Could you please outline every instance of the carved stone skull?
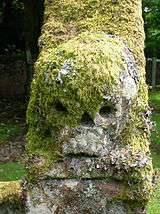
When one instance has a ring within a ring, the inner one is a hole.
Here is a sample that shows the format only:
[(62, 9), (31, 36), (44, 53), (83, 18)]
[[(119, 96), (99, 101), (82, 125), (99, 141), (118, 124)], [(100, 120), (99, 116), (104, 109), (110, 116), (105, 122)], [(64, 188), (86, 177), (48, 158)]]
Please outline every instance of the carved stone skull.
[[(103, 34), (105, 33), (84, 33), (65, 43), (60, 45), (46, 56), (43, 52), (38, 65), (40, 68), (32, 85), (32, 93), (28, 111), (28, 121), (29, 125), (28, 142), (28, 153), (33, 164), (30, 170), (31, 180), (36, 177), (37, 183), (29, 181), (27, 197), (28, 213), (64, 213), (71, 214), (100, 213), (112, 213), (116, 214), (131, 213), (139, 213), (130, 205), (136, 199), (145, 200), (145, 196), (152, 188), (152, 170), (150, 158), (146, 155), (148, 151), (146, 146), (148, 142), (147, 138), (142, 134), (146, 128), (145, 117), (146, 106), (144, 107), (138, 97), (139, 85), (139, 78), (133, 55), (126, 44), (119, 37)], [(142, 202), (140, 210), (144, 207)], [(146, 178), (146, 172), (150, 175)], [(123, 203), (127, 200), (129, 203)]]

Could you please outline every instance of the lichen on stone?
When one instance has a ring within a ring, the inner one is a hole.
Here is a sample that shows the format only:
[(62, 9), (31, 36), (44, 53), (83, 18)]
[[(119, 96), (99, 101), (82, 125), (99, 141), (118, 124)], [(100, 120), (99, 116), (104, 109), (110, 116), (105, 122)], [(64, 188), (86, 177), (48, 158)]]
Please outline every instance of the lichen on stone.
[[(115, 202), (119, 201), (126, 206), (121, 205), (120, 209), (127, 213), (135, 213), (138, 209), (142, 210), (153, 189), (152, 181), (153, 171), (149, 148), (150, 120), (148, 114), (148, 99), (147, 88), (144, 77), (144, 67), (145, 63), (143, 50), (144, 40), (143, 21), (141, 15), (141, 0), (103, 1), (98, 0), (58, 1), (45, 0), (45, 7), (44, 24), (42, 28), (42, 34), (39, 40), (40, 48), (40, 54), (35, 66), (35, 75), (32, 83), (31, 96), (27, 112), (28, 132), (28, 139), (27, 150), (29, 157), (28, 166), (28, 176), (31, 187), (29, 194), (29, 201), (30, 211), (47, 207), (47, 203), (35, 205), (38, 195), (56, 200), (56, 204), (53, 210), (64, 207), (70, 211), (74, 209), (73, 200), (77, 191), (76, 200), (82, 214), (84, 207), (79, 196), (81, 192), (88, 207), (92, 210), (92, 202), (98, 199), (98, 207), (102, 201), (99, 195), (102, 189), (90, 188), (90, 183), (103, 183), (103, 188), (111, 197), (110, 201)], [(115, 182), (121, 189), (112, 197), (108, 181)], [(53, 180), (57, 186), (54, 193), (51, 189)], [(86, 192), (80, 190), (83, 185)], [(72, 205), (68, 209), (68, 202)], [(63, 194), (59, 197), (61, 190)], [(104, 199), (106, 204), (106, 195)]]
[(47, 56), (42, 52), (36, 65), (37, 71), (32, 84), (32, 92), (27, 115), (29, 126), (28, 140), (29, 140), (28, 149), (32, 151), (49, 147), (48, 151), (52, 152), (53, 158), (55, 148), (60, 147), (61, 142), (70, 134), (66, 132), (61, 139), (61, 135), (60, 131), (63, 129), (68, 129), (65, 127), (74, 127), (79, 124), (82, 116), (86, 111), (94, 118), (103, 100), (103, 92), (106, 90), (109, 96), (114, 90), (119, 81), (120, 74), (127, 70), (125, 59), (123, 57), (123, 53), (125, 46), (122, 40), (111, 37), (103, 33), (92, 33), (86, 32), (67, 42), (60, 45), (56, 48)]
[(103, 32), (107, 34), (116, 35), (122, 37), (132, 51), (138, 67), (140, 79), (139, 88), (139, 94), (138, 101), (139, 105), (143, 105), (146, 106), (148, 101), (147, 88), (144, 80), (145, 78), (145, 69), (144, 46), (144, 39), (145, 37), (143, 28), (142, 9), (142, 4), (141, 0), (132, 0), (128, 1), (124, 0), (115, 0), (117, 1), (106, 0), (102, 2), (101, 0), (87, 0), (69, 1), (71, 0), (59, 1), (60, 0), (52, 1), (46, 0), (45, 3), (44, 24), (42, 28), (42, 34), (39, 40), (39, 44), (42, 50), (45, 50), (45, 55), (52, 50), (52, 48), (63, 42), (68, 40), (83, 32), (89, 31), (90, 32)]

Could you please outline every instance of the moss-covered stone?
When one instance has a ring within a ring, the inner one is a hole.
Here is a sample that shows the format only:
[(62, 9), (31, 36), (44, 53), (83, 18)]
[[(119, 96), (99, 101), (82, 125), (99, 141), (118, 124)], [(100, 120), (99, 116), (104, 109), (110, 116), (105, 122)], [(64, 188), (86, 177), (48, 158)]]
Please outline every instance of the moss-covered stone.
[(144, 39), (143, 22), (141, 14), (142, 14), (141, 1), (139, 0), (135, 1), (135, 0), (128, 1), (124, 0), (118, 0), (114, 1), (110, 0), (106, 0), (102, 2), (101, 0), (87, 0), (69, 1), (71, 0), (59, 1), (60, 0), (53, 1), (45, 0), (45, 18), (44, 23), (42, 30), (42, 35), (40, 39), (40, 43), (44, 49), (51, 47), (69, 39), (82, 32), (86, 31), (95, 32), (102, 31), (108, 34), (118, 35), (124, 38), (129, 44), (137, 59), (144, 65), (143, 49)]
[[(37, 72), (32, 84), (32, 92), (28, 110), (28, 122), (29, 126), (28, 139), (28, 154), (35, 156), (42, 156), (45, 161), (41, 161), (33, 160), (32, 169), (32, 176), (42, 172), (48, 164), (63, 159), (63, 144), (75, 135), (73, 130), (81, 124), (82, 117), (86, 112), (96, 122), (97, 115), (103, 103), (104, 95), (111, 98), (111, 102), (118, 106), (114, 114), (117, 119), (115, 126), (110, 132), (114, 139), (120, 141), (121, 145), (111, 150), (109, 156), (114, 168), (120, 171), (120, 176), (126, 182), (130, 183), (130, 191), (127, 190), (128, 198), (134, 198), (138, 197), (145, 199), (152, 190), (152, 179), (153, 171), (151, 162), (148, 158), (149, 150), (149, 144), (148, 137), (149, 131), (145, 116), (148, 106), (144, 105), (138, 103), (138, 89), (139, 80), (135, 70), (133, 78), (136, 85), (137, 91), (131, 86), (132, 94), (127, 86), (127, 93), (119, 81), (128, 70), (128, 61), (129, 51), (126, 58), (125, 51), (127, 47), (121, 39), (117, 37), (109, 36), (104, 33), (92, 33), (86, 32), (56, 47), (47, 55), (41, 54), (36, 65)], [(109, 130), (108, 125), (100, 122), (102, 128)], [(111, 172), (106, 177), (118, 179)], [(123, 175), (124, 169), (128, 174)], [(120, 97), (123, 97), (122, 102)]]
[(61, 139), (61, 131), (67, 127), (74, 127), (79, 124), (82, 116), (86, 112), (94, 118), (102, 103), (104, 91), (107, 90), (108, 97), (111, 93), (112, 94), (118, 84), (120, 74), (126, 69), (126, 63), (124, 60), (123, 53), (125, 46), (123, 42), (119, 39), (110, 37), (103, 33), (97, 34), (87, 32), (80, 35), (66, 43), (64, 43), (53, 49), (49, 54), (41, 55), (36, 65), (37, 73), (32, 85), (32, 92), (27, 115), (29, 126), (28, 138), (29, 142), (28, 147), (29, 151), (33, 152), (43, 150), (47, 151), (52, 154), (52, 158), (57, 157), (59, 149), (64, 137), (68, 137), (69, 133)]
[(114, 1), (110, 0), (106, 0), (102, 2), (101, 0), (87, 0), (69, 1), (71, 0), (59, 1), (60, 0), (52, 1), (46, 0), (45, 3), (44, 24), (42, 30), (42, 34), (40, 38), (39, 43), (42, 49), (46, 52), (50, 52), (53, 47), (57, 45), (74, 37), (82, 32), (105, 32), (106, 34), (117, 35), (123, 38), (125, 42), (127, 42), (133, 53), (139, 70), (140, 79), (139, 96), (139, 105), (146, 105), (148, 101), (147, 88), (144, 80), (145, 72), (144, 47), (144, 35), (142, 13), (142, 0), (116, 0)]
[[(152, 181), (153, 175), (152, 163), (150, 158), (149, 145), (150, 122), (149, 117), (147, 88), (144, 77), (144, 67), (145, 63), (143, 54), (144, 42), (143, 22), (141, 15), (141, 1), (108, 0), (102, 1), (96, 0), (68, 1), (49, 1), (45, 0), (45, 17), (40, 40), (41, 51), (35, 66), (36, 73), (32, 85), (31, 96), (27, 113), (27, 120), (29, 125), (27, 150), (29, 157), (28, 172), (30, 183), (38, 178), (39, 185), (33, 184), (37, 193), (33, 193), (31, 183), (29, 207), (34, 210), (39, 209), (39, 205), (34, 207), (38, 194), (45, 198), (46, 193), (41, 186), (50, 188), (50, 180), (55, 179), (55, 183), (61, 183), (61, 179), (64, 179), (64, 187), (58, 187), (53, 194), (55, 200), (61, 190), (65, 190), (65, 186), (70, 181), (70, 188), (81, 180), (91, 179), (91, 184), (94, 179), (100, 180), (121, 182), (123, 188), (115, 198), (111, 197), (111, 201), (117, 200), (129, 205), (125, 208), (120, 206), (126, 214), (143, 207), (153, 189)], [(65, 201), (73, 195), (66, 195), (64, 191), (60, 200), (52, 210), (58, 210), (60, 205), (64, 210), (66, 207)], [(99, 194), (99, 190), (91, 191), (88, 186), (86, 192), (93, 195), (92, 199), (88, 199), (89, 206), (92, 210), (90, 202)], [(80, 213), (84, 213), (78, 197), (77, 203), (81, 208)], [(79, 188), (76, 184), (75, 189), (79, 195)], [(51, 206), (46, 203), (44, 207)], [(83, 192), (85, 198), (87, 193)], [(135, 208), (130, 205), (134, 204)]]

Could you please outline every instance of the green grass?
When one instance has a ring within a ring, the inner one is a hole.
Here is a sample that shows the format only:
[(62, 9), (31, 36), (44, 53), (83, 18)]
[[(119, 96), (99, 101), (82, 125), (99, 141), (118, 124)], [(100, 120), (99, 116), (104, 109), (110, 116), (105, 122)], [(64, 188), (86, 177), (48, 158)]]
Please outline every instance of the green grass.
[(152, 118), (152, 119), (155, 123), (156, 124), (155, 129), (155, 130), (151, 135), (151, 140), (152, 142), (160, 145), (160, 112), (159, 114), (157, 113), (153, 113)]
[[(151, 150), (152, 158), (153, 166), (155, 169), (160, 171), (160, 154), (157, 153), (159, 152), (157, 152), (153, 150), (152, 152)], [(160, 150), (159, 151), (160, 153)]]
[(151, 139), (152, 143), (159, 144), (160, 144), (160, 92), (151, 92), (149, 95), (149, 102), (151, 107), (153, 107), (154, 113), (153, 111), (152, 119), (155, 123), (156, 124), (155, 129), (155, 133), (154, 131), (151, 135)]
[(6, 141), (10, 139), (11, 137), (16, 136), (21, 133), (22, 129), (20, 125), (12, 122), (12, 123), (7, 122), (5, 123), (0, 122), (0, 143)]
[(154, 193), (152, 198), (149, 202), (147, 209), (147, 214), (160, 214), (160, 182), (159, 185), (157, 187), (155, 192)]
[(158, 92), (150, 92), (149, 94), (149, 98), (150, 106), (153, 107), (154, 112), (159, 112), (160, 114), (160, 91)]
[[(14, 140), (16, 143), (17, 136), (19, 136), (24, 135), (25, 131), (25, 116), (26, 104), (20, 99), (0, 99), (0, 149), (5, 145), (7, 145), (8, 141), (12, 140), (14, 144)], [(23, 165), (17, 162), (9, 162), (7, 163), (0, 163), (0, 181), (13, 181), (21, 179), (25, 174), (25, 170)]]
[[(151, 134), (151, 143), (152, 141), (151, 148), (152, 148), (151, 151), (152, 155), (153, 165), (155, 169), (156, 170), (160, 171), (160, 92), (153, 92), (149, 94), (149, 96), (150, 106), (153, 107), (154, 113), (153, 111), (152, 119), (156, 124), (155, 130), (156, 131)], [(149, 202), (147, 209), (147, 214), (160, 214), (160, 181), (150, 201)]]
[(8, 163), (0, 164), (0, 181), (15, 181), (21, 179), (25, 174), (25, 170), (23, 165), (17, 162), (10, 162)]

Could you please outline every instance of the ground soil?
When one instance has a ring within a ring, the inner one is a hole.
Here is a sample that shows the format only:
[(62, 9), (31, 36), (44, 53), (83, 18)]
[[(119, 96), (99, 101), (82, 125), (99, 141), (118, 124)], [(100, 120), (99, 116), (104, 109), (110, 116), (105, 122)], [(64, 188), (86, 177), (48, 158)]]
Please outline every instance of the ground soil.
[(4, 163), (9, 162), (16, 161), (20, 160), (23, 156), (24, 150), (25, 150), (26, 138), (26, 126), (25, 122), (26, 108), (26, 103), (21, 99), (17, 99), (14, 98), (10, 99), (0, 99), (0, 122), (6, 124), (10, 123), (18, 125), (20, 130), (18, 134), (10, 136), (5, 142), (0, 142), (0, 163)]

